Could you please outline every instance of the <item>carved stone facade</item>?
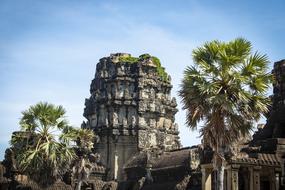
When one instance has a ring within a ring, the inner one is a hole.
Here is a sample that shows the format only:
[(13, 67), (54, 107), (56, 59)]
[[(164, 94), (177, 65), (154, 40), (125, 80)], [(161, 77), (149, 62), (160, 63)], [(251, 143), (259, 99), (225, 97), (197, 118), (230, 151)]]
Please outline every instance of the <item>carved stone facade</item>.
[(285, 138), (285, 116), (284, 118), (285, 110), (285, 60), (282, 60), (274, 63), (274, 68), (272, 71), (273, 74), (275, 79), (273, 84), (273, 88), (272, 105), (270, 113), (268, 115), (267, 121), (266, 125), (262, 128), (260, 128), (258, 132), (253, 136), (254, 140), (251, 144), (256, 145), (261, 142), (259, 141), (266, 138)]
[(87, 120), (82, 126), (93, 129), (100, 138), (100, 142), (96, 144), (95, 151), (101, 155), (104, 164), (107, 168), (107, 180), (115, 179), (123, 180), (123, 166), (129, 158), (140, 151), (152, 147), (158, 147), (163, 150), (171, 150), (181, 147), (178, 135), (178, 126), (175, 124), (176, 102), (175, 98), (171, 98), (171, 87), (170, 80), (163, 80), (157, 71), (157, 65), (150, 59), (138, 58), (136, 62), (119, 61), (123, 58), (131, 58), (131, 54), (117, 53), (101, 59), (97, 65), (95, 77), (92, 81), (90, 90), (91, 96), (86, 100), (84, 114)]
[(143, 189), (141, 190), (155, 189), (172, 190), (201, 189), (201, 174), (199, 170), (201, 151), (202, 153), (202, 146), (194, 146), (192, 147), (187, 147), (169, 151), (162, 151), (159, 149), (151, 149), (142, 151), (134, 156), (125, 164), (124, 169), (126, 176), (126, 181), (124, 182), (124, 186), (121, 190), (130, 189)]
[[(90, 90), (91, 96), (86, 100), (84, 114), (88, 121), (81, 126), (93, 129), (100, 138), (99, 143), (95, 143), (95, 153), (89, 158), (94, 166), (86, 184), (82, 185), (82, 189), (97, 190), (161, 190), (181, 190), (192, 190), (196, 189), (209, 190), (214, 189), (216, 181), (216, 175), (212, 163), (213, 152), (209, 147), (195, 146), (188, 148), (181, 148), (178, 135), (178, 127), (174, 120), (175, 113), (177, 112), (175, 99), (171, 98), (170, 92), (172, 87), (169, 78), (162, 77), (157, 64), (147, 56), (141, 56), (135, 59), (128, 54), (118, 53), (102, 58), (97, 65), (95, 77), (92, 81)], [(234, 149), (229, 151), (225, 168), (225, 178), (224, 183), (227, 190), (276, 190), (285, 189), (285, 76), (285, 59), (274, 64), (273, 73), (276, 79), (273, 85), (274, 91), (272, 98), (273, 102), (266, 125), (260, 126), (252, 138), (248, 137), (241, 139)], [(0, 163), (0, 189), (28, 189), (39, 190), (39, 186), (17, 171), (12, 149), (7, 149), (4, 161)], [(63, 182), (56, 182), (50, 189), (71, 189), (75, 187), (69, 176)]]

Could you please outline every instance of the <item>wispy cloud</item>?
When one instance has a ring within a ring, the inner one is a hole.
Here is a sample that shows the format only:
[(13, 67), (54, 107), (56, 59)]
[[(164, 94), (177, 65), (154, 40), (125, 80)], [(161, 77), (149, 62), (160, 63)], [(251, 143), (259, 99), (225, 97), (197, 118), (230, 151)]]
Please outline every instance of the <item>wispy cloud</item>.
[[(1, 123), (7, 125), (7, 129), (1, 135), (0, 142), (5, 142), (12, 132), (18, 128), (17, 124), (22, 110), (39, 101), (48, 101), (57, 104), (63, 105), (67, 110), (71, 122), (79, 127), (84, 118), (82, 116), (84, 104), (84, 98), (89, 96), (89, 85), (95, 73), (95, 67), (98, 60), (100, 58), (114, 52), (129, 52), (136, 56), (148, 52), (161, 58), (162, 62), (171, 76), (173, 76), (174, 92), (174, 96), (177, 89), (177, 85), (180, 81), (182, 71), (186, 64), (190, 64), (190, 49), (194, 46), (189, 42), (185, 42), (177, 39), (171, 34), (161, 28), (145, 24), (138, 26), (134, 23), (127, 23), (129, 29), (117, 27), (117, 29), (125, 32), (119, 36), (126, 36), (123, 38), (118, 37), (112, 40), (100, 39), (100, 36), (93, 36), (76, 39), (69, 41), (65, 39), (55, 39), (47, 38), (43, 39), (37, 38), (26, 38), (14, 45), (8, 54), (10, 58), (11, 65), (7, 76), (2, 95), (0, 111), (8, 116), (13, 117), (9, 120), (1, 120)], [(20, 77), (11, 79), (9, 76)], [(112, 28), (104, 28), (109, 31)], [(181, 118), (177, 121), (181, 123)]]

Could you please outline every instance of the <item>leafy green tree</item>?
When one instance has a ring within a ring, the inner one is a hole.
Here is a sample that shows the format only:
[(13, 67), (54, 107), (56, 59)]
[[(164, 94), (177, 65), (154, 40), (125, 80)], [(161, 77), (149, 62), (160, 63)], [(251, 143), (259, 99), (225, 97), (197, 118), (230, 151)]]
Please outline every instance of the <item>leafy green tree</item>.
[[(65, 118), (65, 111), (62, 106), (56, 106), (52, 104), (41, 102), (22, 112), (22, 117), (20, 121), (21, 131), (13, 133), (11, 141), (12, 147), (15, 152), (17, 164), (20, 170), (40, 185), (47, 186), (52, 184), (61, 177), (65, 172), (69, 171), (72, 163), (78, 156), (76, 154), (76, 142), (79, 136), (73, 135), (82, 129), (75, 129), (70, 126)], [(90, 145), (93, 143), (88, 141)], [(87, 143), (86, 139), (85, 145)]]
[(183, 107), (187, 112), (186, 121), (190, 128), (197, 129), (198, 123), (202, 122), (203, 125), (200, 130), (203, 144), (211, 147), (214, 151), (213, 162), (214, 167), (217, 171), (218, 177), (217, 190), (223, 190), (224, 167), (226, 163), (225, 156), (225, 151), (235, 142), (241, 137), (245, 136), (252, 130), (253, 122), (259, 120), (262, 114), (267, 113), (270, 102), (266, 95), (267, 90), (270, 84), (272, 78), (271, 74), (267, 72), (267, 65), (269, 62), (267, 56), (256, 52), (252, 54), (252, 46), (250, 42), (242, 38), (238, 38), (229, 42), (214, 41), (208, 42), (193, 51), (194, 66), (187, 67), (184, 72), (184, 76), (179, 94), (182, 99)]

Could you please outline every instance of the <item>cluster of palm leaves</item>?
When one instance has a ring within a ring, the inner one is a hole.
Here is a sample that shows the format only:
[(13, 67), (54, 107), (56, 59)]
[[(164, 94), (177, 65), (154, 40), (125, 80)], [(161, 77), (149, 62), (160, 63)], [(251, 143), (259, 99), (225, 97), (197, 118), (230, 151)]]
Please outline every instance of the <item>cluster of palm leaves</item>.
[(78, 157), (77, 151), (91, 151), (94, 141), (95, 136), (92, 130), (84, 129), (77, 129), (70, 126), (69, 125), (65, 117), (65, 111), (62, 106), (55, 106), (55, 105), (42, 102), (30, 107), (28, 110), (22, 112), (22, 117), (20, 121), (21, 131), (14, 133), (11, 140), (11, 144), (16, 154), (16, 160), (20, 171), (29, 176), (41, 185), (48, 185), (53, 183), (68, 171), (70, 171), (73, 163)]
[(184, 72), (184, 76), (179, 94), (182, 98), (183, 107), (187, 112), (187, 124), (193, 129), (197, 129), (197, 125), (202, 122), (201, 133), (204, 144), (210, 146), (214, 152), (214, 160), (215, 165), (221, 165), (224, 159), (224, 150), (235, 142), (241, 137), (248, 134), (253, 126), (253, 122), (259, 120), (262, 114), (267, 113), (270, 102), (266, 95), (267, 90), (271, 82), (272, 76), (267, 70), (268, 59), (266, 55), (263, 55), (257, 52), (253, 53), (251, 43), (243, 38), (238, 38), (227, 43), (219, 41), (208, 42), (193, 51), (194, 66), (187, 67)]

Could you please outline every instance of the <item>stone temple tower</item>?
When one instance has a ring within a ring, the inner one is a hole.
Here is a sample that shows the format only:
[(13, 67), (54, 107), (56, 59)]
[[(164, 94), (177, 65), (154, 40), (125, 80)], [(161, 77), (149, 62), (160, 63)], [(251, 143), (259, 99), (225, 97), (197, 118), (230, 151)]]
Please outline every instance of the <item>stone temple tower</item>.
[(175, 98), (171, 98), (170, 92), (172, 87), (170, 83), (170, 78), (161, 66), (158, 59), (147, 54), (142, 55), (137, 58), (133, 57), (129, 54), (121, 53), (117, 53), (101, 59), (97, 65), (95, 77), (92, 81), (90, 91), (91, 97), (85, 101), (84, 117), (88, 120), (82, 127), (93, 129), (96, 134), (100, 137), (100, 142), (95, 145), (95, 151), (100, 153), (102, 161), (106, 168), (106, 176), (107, 180), (115, 179), (120, 181), (124, 179), (123, 168), (124, 164), (135, 154), (142, 150), (154, 147), (163, 150), (173, 150), (181, 147), (178, 135), (178, 126), (174, 123), (177, 104)]
[(272, 104), (270, 112), (268, 115), (267, 119), (267, 123), (262, 132), (260, 132), (258, 137), (267, 138), (285, 138), (285, 116), (284, 118), (285, 110), (285, 60), (280, 60), (282, 61), (275, 62), (274, 64), (274, 68), (272, 71), (273, 76), (274, 74), (273, 91), (273, 96), (271, 96), (272, 102)]
[(269, 153), (272, 153), (281, 155), (285, 155), (285, 116), (284, 118), (285, 112), (285, 59), (274, 63), (274, 70), (273, 68), (272, 73), (275, 79), (273, 83), (273, 89), (272, 104), (271, 109), (267, 117), (267, 122), (263, 129), (261, 129), (253, 135), (253, 140), (250, 144), (257, 146), (261, 146), (261, 151)]

